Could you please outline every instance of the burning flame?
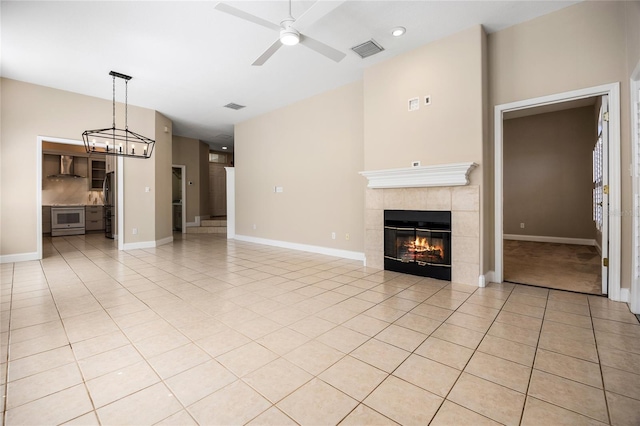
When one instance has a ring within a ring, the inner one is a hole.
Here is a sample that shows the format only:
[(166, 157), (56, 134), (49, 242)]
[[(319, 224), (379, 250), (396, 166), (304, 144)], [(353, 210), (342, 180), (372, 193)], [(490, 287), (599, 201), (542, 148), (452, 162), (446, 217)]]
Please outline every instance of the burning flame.
[(409, 251), (421, 253), (427, 252), (430, 255), (436, 255), (443, 258), (443, 251), (442, 247), (429, 244), (427, 238), (421, 238), (417, 237), (414, 241), (409, 242)]

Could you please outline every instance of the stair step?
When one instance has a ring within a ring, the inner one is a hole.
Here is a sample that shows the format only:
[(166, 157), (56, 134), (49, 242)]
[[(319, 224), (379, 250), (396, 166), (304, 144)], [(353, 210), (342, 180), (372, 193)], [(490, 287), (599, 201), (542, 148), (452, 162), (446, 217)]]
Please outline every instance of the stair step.
[(201, 227), (221, 227), (219, 226), (226, 227), (227, 225), (227, 220), (203, 220), (199, 223)]
[(187, 234), (201, 234), (205, 233), (210, 234), (226, 234), (228, 228), (220, 226), (203, 226), (199, 227), (187, 227)]

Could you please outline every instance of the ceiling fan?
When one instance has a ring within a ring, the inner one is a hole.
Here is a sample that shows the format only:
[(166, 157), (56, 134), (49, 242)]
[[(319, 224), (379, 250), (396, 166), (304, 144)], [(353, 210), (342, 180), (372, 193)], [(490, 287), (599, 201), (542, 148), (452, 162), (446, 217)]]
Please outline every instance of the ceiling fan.
[(299, 43), (324, 56), (336, 62), (340, 62), (346, 55), (346, 54), (338, 50), (319, 41), (300, 33), (293, 25), (295, 23), (298, 28), (308, 25), (318, 20), (342, 4), (345, 1), (328, 1), (318, 0), (304, 13), (296, 19), (291, 15), (291, 0), (289, 0), (289, 16), (282, 20), (279, 25), (243, 11), (225, 3), (219, 3), (214, 7), (220, 11), (279, 32), (279, 38), (251, 64), (255, 66), (262, 66), (282, 45), (294, 45)]

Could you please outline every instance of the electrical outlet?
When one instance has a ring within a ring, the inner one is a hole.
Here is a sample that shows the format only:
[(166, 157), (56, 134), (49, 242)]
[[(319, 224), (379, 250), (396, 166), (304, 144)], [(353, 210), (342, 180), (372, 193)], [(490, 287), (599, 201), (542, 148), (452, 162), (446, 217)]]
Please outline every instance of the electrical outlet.
[(346, 241), (350, 240), (350, 234), (348, 233), (346, 233), (345, 238), (345, 240), (348, 240)]
[(334, 241), (336, 238), (336, 233), (334, 232), (331, 233), (331, 237)]
[(257, 225), (255, 224), (252, 225), (254, 231), (255, 230), (257, 229)]
[(134, 234), (132, 235), (137, 235), (138, 233), (138, 228), (133, 228), (132, 233)]
[(525, 228), (525, 223), (520, 223), (520, 228), (523, 229)]

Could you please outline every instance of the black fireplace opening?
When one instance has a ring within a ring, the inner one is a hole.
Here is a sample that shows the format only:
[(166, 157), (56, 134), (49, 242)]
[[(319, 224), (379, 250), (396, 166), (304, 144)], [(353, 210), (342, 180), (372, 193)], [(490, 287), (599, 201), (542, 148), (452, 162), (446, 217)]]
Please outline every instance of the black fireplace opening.
[(384, 210), (384, 269), (393, 271), (415, 275), (451, 281), (451, 211), (446, 211)]

